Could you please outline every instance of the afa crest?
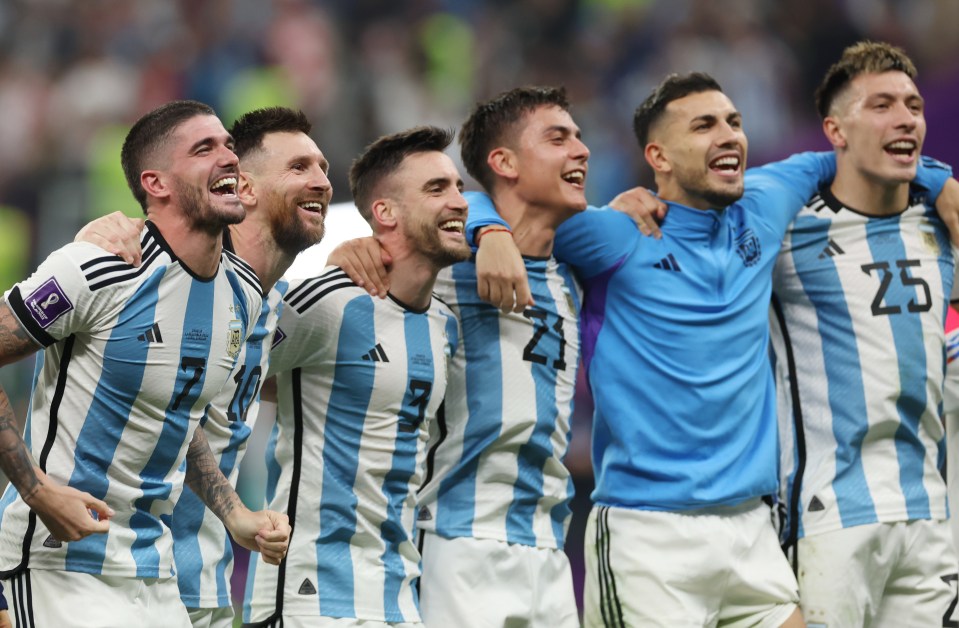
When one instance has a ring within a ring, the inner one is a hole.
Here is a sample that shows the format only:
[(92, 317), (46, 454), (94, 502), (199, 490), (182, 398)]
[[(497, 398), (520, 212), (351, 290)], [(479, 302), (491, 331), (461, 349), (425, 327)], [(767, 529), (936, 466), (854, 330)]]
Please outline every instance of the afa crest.
[(761, 258), (762, 254), (760, 241), (751, 228), (747, 228), (738, 235), (736, 240), (737, 246), (737, 253), (746, 267), (751, 266), (757, 263)]
[(234, 319), (234, 320), (230, 322), (228, 330), (227, 353), (231, 358), (235, 358), (238, 356), (242, 343), (242, 326), (239, 320)]

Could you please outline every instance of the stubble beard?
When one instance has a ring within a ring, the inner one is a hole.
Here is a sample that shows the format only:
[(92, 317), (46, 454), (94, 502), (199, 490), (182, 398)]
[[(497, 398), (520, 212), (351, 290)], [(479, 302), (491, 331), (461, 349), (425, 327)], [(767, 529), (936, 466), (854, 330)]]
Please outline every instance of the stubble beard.
[(318, 229), (311, 229), (304, 225), (298, 215), (298, 210), (295, 206), (291, 209), (283, 206), (279, 199), (270, 199), (269, 221), (271, 234), (279, 249), (284, 253), (292, 257), (321, 241), (325, 234), (325, 217), (321, 223)]
[(210, 233), (221, 233), (228, 225), (241, 223), (245, 216), (241, 214), (236, 215), (230, 212), (220, 212), (204, 197), (206, 190), (201, 191), (197, 186), (190, 185), (177, 177), (175, 184), (177, 195), (180, 201), (180, 207), (190, 223), (195, 230)]

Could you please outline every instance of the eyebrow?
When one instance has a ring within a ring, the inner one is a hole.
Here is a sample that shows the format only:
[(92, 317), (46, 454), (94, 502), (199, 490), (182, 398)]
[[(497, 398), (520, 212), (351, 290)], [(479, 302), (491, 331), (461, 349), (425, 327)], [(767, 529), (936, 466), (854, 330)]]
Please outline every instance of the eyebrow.
[(559, 132), (566, 136), (573, 135), (579, 139), (581, 136), (581, 130), (578, 128), (574, 129), (568, 126), (562, 125), (553, 125), (546, 128), (543, 133), (544, 137), (555, 132)]
[[(454, 182), (448, 177), (436, 177), (426, 181), (422, 187), (424, 191), (435, 185), (440, 185), (447, 186)], [(457, 178), (455, 182), (456, 187), (461, 190), (465, 186), (461, 178)]]
[(315, 155), (308, 153), (297, 155), (295, 155), (289, 158), (287, 165), (291, 165), (298, 162), (309, 162), (316, 161), (324, 172), (328, 172), (329, 168), (329, 164), (328, 160), (324, 158), (318, 160)]
[[(216, 143), (217, 138), (214, 136), (209, 136), (197, 141), (190, 147), (189, 152), (192, 153), (204, 146), (211, 146)], [(232, 135), (227, 134), (225, 144), (229, 146), (235, 144), (235, 141)]]

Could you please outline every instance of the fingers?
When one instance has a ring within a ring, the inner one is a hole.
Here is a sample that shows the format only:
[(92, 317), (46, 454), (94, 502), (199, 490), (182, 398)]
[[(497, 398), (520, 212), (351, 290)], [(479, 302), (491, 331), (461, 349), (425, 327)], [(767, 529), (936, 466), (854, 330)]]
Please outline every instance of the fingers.
[(114, 212), (88, 224), (77, 234), (75, 241), (92, 243), (109, 252), (119, 256), (127, 263), (136, 266), (140, 266), (142, 254), (140, 242), (140, 236), (144, 223), (144, 219), (132, 219), (119, 212)]
[(665, 217), (668, 207), (663, 201), (644, 188), (638, 187), (626, 191), (620, 194), (609, 203), (610, 207), (627, 214), (633, 219), (639, 229), (644, 235), (654, 237), (658, 239), (662, 236), (659, 225)]
[(387, 265), (393, 260), (383, 251), (378, 242), (373, 238), (361, 238), (342, 243), (333, 250), (328, 258), (328, 262), (343, 269), (354, 283), (361, 287), (366, 288), (371, 295), (385, 298), (389, 288), (389, 278)]
[(521, 313), (528, 307), (533, 307), (535, 304), (529, 285), (528, 280), (520, 281), (516, 286), (516, 299), (513, 310), (516, 313)]
[(91, 495), (87, 493), (83, 493), (84, 504), (88, 510), (94, 511), (100, 521), (105, 521), (110, 519), (115, 515), (115, 511), (111, 507), (101, 500), (95, 498)]
[(263, 555), (265, 561), (271, 564), (279, 564), (285, 556), (288, 550), (291, 531), (291, 527), (287, 516), (273, 511), (263, 511), (267, 518), (268, 526), (261, 528), (255, 538), (258, 551)]

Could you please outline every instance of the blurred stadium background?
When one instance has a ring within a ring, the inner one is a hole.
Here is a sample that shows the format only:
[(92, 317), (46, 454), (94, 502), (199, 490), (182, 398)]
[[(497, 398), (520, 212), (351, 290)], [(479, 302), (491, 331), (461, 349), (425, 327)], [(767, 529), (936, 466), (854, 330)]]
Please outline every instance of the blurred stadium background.
[[(565, 85), (592, 156), (587, 193), (592, 203), (602, 203), (629, 185), (650, 182), (631, 132), (632, 111), (666, 72), (706, 71), (714, 75), (742, 111), (750, 143), (750, 163), (757, 164), (803, 149), (827, 149), (811, 99), (819, 79), (845, 46), (865, 37), (902, 45), (917, 63), (929, 128), (924, 153), (959, 165), (959, 2), (951, 0), (409, 0), (0, 0), (0, 290), (6, 290), (92, 218), (117, 210), (140, 216), (119, 168), (119, 149), (128, 126), (145, 111), (174, 98), (194, 98), (215, 106), (227, 127), (243, 111), (277, 103), (303, 109), (314, 123), (314, 137), (330, 161), (335, 201), (350, 201), (346, 176), (351, 159), (374, 137), (425, 122), (457, 128), (474, 101), (524, 83)], [(579, 398), (569, 461), (578, 481), (577, 514), (586, 513), (591, 482), (588, 455), (590, 402), (584, 393)], [(26, 413), (33, 361), (0, 369), (0, 378), (21, 417)], [(242, 494), (253, 505), (259, 500), (262, 458), (256, 450), (246, 464)], [(570, 552), (580, 565), (582, 525), (577, 517), (570, 533)], [(327, 246), (347, 232), (331, 220)]]

